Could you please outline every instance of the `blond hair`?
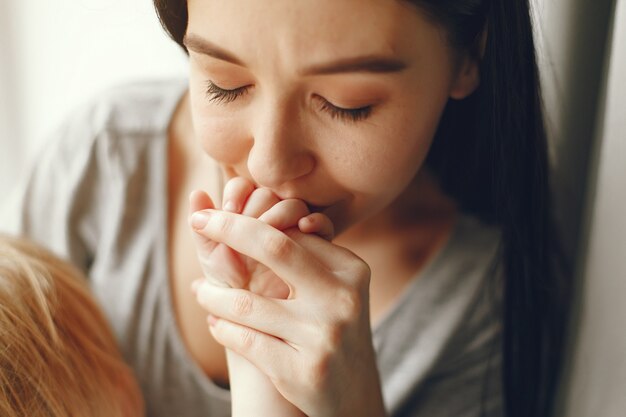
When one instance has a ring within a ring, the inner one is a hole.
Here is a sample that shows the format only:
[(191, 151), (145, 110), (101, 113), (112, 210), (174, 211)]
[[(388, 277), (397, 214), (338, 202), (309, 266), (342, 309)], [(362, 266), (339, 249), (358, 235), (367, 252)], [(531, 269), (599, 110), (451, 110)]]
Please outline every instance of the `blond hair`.
[(0, 416), (54, 417), (135, 417), (143, 414), (143, 401), (137, 384), (129, 368), (123, 361), (108, 323), (89, 292), (84, 278), (78, 270), (36, 245), (25, 240), (0, 235)]

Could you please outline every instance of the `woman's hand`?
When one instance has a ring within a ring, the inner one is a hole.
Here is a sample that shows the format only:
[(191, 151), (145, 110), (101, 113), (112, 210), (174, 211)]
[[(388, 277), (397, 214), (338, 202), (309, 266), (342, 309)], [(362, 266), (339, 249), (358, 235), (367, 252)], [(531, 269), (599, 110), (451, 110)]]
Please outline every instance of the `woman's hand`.
[[(307, 206), (301, 201), (295, 199), (282, 201), (270, 190), (261, 188), (256, 190), (252, 183), (242, 178), (234, 178), (225, 185), (223, 207), (230, 212), (260, 219), (273, 227), (283, 230), (293, 227), (298, 227), (308, 233), (320, 233), (332, 239), (333, 225), (327, 217), (317, 214), (310, 214)], [(256, 293), (275, 298), (288, 298), (289, 289), (284, 282), (265, 266), (248, 257), (241, 255), (223, 244), (194, 233), (200, 261), (207, 279), (199, 281), (222, 287), (247, 288)], [(227, 349), (232, 405), (232, 416), (237, 417), (247, 417), (253, 415), (284, 417), (303, 417), (301, 411), (283, 397), (275, 388), (269, 379), (252, 364), (231, 350)], [(191, 197), (191, 213), (213, 207), (213, 203), (205, 192), (194, 192)]]
[(366, 263), (351, 252), (317, 236), (303, 233), (293, 228), (281, 231), (258, 219), (222, 211), (206, 210), (193, 215), (192, 224), (198, 234), (213, 242), (218, 242), (268, 268), (289, 286), (289, 299), (267, 298), (247, 290), (219, 287), (200, 280), (196, 286), (197, 299), (211, 315), (209, 319), (210, 329), (215, 339), (229, 349), (246, 358), (266, 375), (285, 398), (309, 416), (384, 416), (384, 408), (372, 341), (369, 314), (369, 288), (370, 270)]
[[(224, 189), (222, 208), (226, 211), (256, 218), (280, 230), (296, 227), (305, 233), (315, 233), (329, 240), (333, 237), (333, 225), (327, 217), (319, 213), (310, 213), (305, 203), (296, 199), (281, 200), (268, 188), (255, 188), (251, 182), (241, 177), (235, 177), (227, 182)], [(265, 266), (246, 256), (243, 256), (222, 243), (214, 241), (201, 234), (194, 233), (199, 259), (206, 278), (216, 285), (248, 289), (255, 293), (275, 298), (287, 298), (289, 289), (281, 279)], [(208, 195), (201, 191), (196, 191), (190, 195), (190, 215), (198, 211), (214, 208), (214, 204)]]

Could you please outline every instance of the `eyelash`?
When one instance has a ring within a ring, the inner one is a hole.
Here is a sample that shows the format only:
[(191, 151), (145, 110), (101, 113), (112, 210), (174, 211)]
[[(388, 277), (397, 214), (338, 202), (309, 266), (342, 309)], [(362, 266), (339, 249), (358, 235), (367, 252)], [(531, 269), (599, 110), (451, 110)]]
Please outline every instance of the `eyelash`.
[[(320, 102), (320, 109), (328, 113), (334, 119), (340, 119), (346, 122), (356, 122), (361, 121), (369, 117), (372, 110), (372, 106), (368, 106), (352, 109), (347, 109), (335, 106), (320, 96), (315, 96)], [(221, 88), (211, 81), (207, 81), (206, 95), (209, 100), (216, 103), (230, 103), (234, 101), (247, 93), (249, 88), (246, 86), (230, 90)]]
[(230, 103), (234, 101), (248, 92), (248, 87), (246, 86), (230, 90), (221, 88), (219, 87), (211, 81), (207, 82), (206, 92), (207, 98), (211, 101), (217, 103)]
[(367, 106), (359, 108), (351, 109), (347, 109), (335, 106), (323, 98), (319, 97), (320, 101), (320, 108), (328, 113), (334, 119), (340, 119), (347, 122), (358, 122), (363, 120), (369, 117), (372, 110), (372, 106)]

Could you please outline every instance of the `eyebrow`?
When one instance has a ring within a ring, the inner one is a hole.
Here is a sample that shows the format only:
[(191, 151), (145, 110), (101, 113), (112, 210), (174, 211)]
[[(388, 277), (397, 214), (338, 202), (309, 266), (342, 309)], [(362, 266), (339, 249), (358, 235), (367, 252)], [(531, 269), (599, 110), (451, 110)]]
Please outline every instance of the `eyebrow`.
[[(302, 75), (324, 75), (344, 73), (364, 72), (369, 73), (393, 73), (400, 72), (407, 68), (407, 63), (399, 59), (376, 55), (360, 56), (340, 59), (332, 62), (312, 65), (300, 71)], [(183, 43), (187, 48), (201, 54), (205, 55), (240, 66), (246, 66), (242, 60), (226, 50), (205, 39), (189, 33), (184, 36)]]
[(242, 60), (227, 51), (212, 43), (193, 34), (185, 34), (183, 41), (183, 45), (187, 48), (192, 50), (195, 52), (228, 62), (241, 66), (245, 66)]

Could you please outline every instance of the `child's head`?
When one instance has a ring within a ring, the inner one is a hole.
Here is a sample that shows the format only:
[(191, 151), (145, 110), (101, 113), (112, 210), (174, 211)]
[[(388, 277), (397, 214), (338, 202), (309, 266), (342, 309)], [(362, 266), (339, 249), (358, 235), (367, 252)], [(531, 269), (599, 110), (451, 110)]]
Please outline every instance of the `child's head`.
[(90, 417), (133, 417), (143, 415), (143, 401), (137, 384), (129, 367), (124, 364), (113, 335), (104, 317), (89, 292), (84, 278), (79, 271), (41, 248), (27, 241), (0, 235), (0, 415), (7, 416), (51, 417), (71, 416)]

